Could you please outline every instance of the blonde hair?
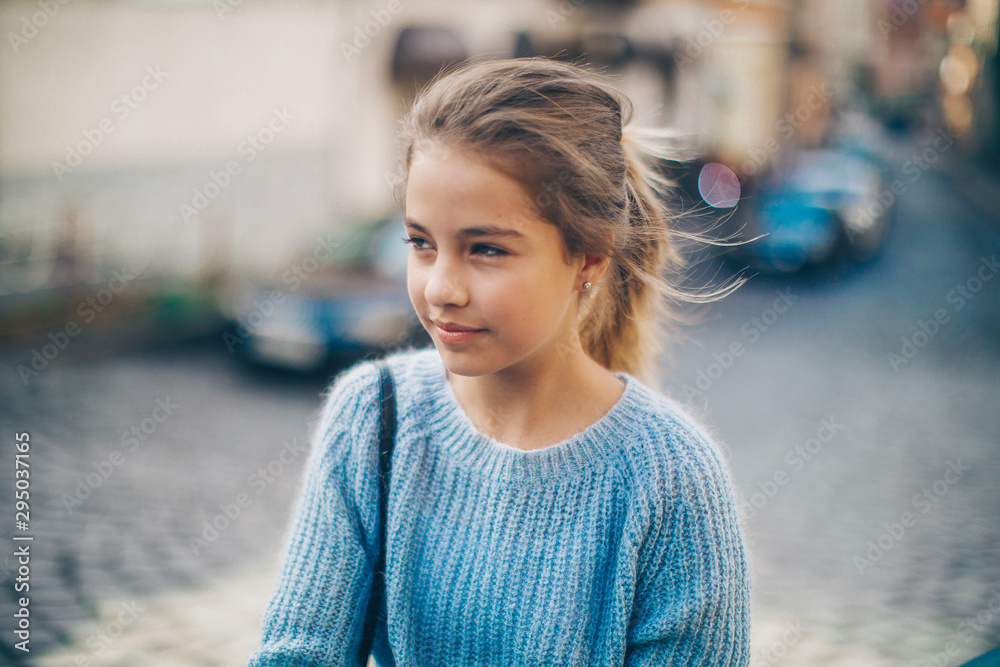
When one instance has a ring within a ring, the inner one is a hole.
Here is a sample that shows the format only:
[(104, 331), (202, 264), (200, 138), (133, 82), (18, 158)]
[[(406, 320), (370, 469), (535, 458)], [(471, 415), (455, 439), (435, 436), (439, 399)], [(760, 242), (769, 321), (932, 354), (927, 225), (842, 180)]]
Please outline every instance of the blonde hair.
[(396, 183), (395, 198), (405, 208), (406, 175), (417, 150), (426, 143), (472, 150), (497, 169), (520, 183), (532, 199), (534, 212), (560, 228), (568, 257), (589, 253), (611, 258), (605, 275), (580, 302), (579, 333), (584, 350), (604, 367), (649, 379), (656, 369), (650, 366), (666, 326), (680, 322), (674, 305), (679, 301), (706, 301), (719, 298), (739, 284), (715, 291), (689, 292), (663, 277), (665, 272), (678, 276), (682, 261), (673, 239), (697, 237), (677, 231), (662, 198), (674, 184), (655, 168), (657, 162), (673, 154), (656, 145), (657, 140), (673, 138), (673, 133), (625, 128), (635, 112), (629, 98), (593, 73), (576, 65), (540, 57), (508, 60), (472, 60), (441, 73), (420, 92), (401, 123), (401, 171), (405, 178)]

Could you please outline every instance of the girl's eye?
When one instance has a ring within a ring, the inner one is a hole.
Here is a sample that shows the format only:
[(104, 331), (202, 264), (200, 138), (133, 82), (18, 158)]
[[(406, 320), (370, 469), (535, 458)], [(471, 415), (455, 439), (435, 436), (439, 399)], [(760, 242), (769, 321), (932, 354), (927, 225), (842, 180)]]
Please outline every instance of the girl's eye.
[(425, 248), (426, 241), (419, 237), (403, 237), (402, 240), (405, 243), (410, 245), (416, 249), (421, 249)]
[[(488, 257), (497, 257), (510, 254), (502, 249), (494, 246), (483, 244), (475, 244), (472, 248), (472, 253)], [(402, 237), (402, 242), (409, 245), (418, 250), (427, 249), (431, 247), (429, 243), (424, 239), (420, 237), (413, 236), (411, 237)]]
[(502, 249), (493, 246), (481, 244), (476, 244), (472, 249), (474, 254), (479, 254), (490, 257), (497, 257), (509, 254)]

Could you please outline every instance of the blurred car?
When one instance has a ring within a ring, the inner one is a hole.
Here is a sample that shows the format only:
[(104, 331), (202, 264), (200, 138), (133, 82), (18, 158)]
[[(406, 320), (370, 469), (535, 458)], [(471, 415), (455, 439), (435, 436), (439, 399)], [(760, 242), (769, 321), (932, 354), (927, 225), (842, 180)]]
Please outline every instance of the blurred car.
[(798, 152), (759, 180), (756, 186), (728, 223), (729, 229), (736, 228), (740, 237), (753, 240), (734, 247), (731, 258), (745, 266), (764, 272), (793, 272), (810, 265), (822, 264), (842, 255), (858, 260), (868, 259), (876, 254), (886, 238), (895, 201), (884, 169), (879, 162), (862, 152), (841, 148), (824, 148)]
[(335, 363), (382, 353), (395, 347), (422, 346), (431, 342), (414, 311), (406, 290), (405, 278), (408, 248), (401, 240), (405, 234), (401, 216), (396, 215), (358, 226), (322, 252), (322, 263), (307, 255), (272, 283), (245, 286), (237, 291), (229, 309), (231, 322), (227, 345), (248, 362), (304, 372), (318, 371)]

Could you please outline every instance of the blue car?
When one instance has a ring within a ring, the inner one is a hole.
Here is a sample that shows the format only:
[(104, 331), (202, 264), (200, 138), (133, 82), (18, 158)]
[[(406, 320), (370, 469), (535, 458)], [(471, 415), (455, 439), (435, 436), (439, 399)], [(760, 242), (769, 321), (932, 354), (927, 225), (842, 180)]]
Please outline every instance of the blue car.
[(756, 190), (742, 202), (729, 224), (739, 227), (742, 238), (753, 240), (734, 249), (733, 258), (738, 262), (764, 272), (793, 272), (808, 266), (825, 263), (842, 254), (860, 260), (873, 257), (885, 240), (891, 218), (893, 198), (885, 196), (888, 180), (880, 164), (862, 153), (841, 149), (817, 149), (800, 152), (760, 180)]
[(405, 278), (408, 248), (401, 240), (405, 235), (401, 216), (393, 216), (359, 226), (339, 240), (319, 261), (307, 254), (272, 283), (245, 287), (232, 302), (230, 310), (231, 325), (225, 337), (228, 348), (247, 362), (303, 372), (319, 371), (354, 359), (381, 354), (396, 348), (428, 345), (430, 340), (415, 313), (407, 294)]

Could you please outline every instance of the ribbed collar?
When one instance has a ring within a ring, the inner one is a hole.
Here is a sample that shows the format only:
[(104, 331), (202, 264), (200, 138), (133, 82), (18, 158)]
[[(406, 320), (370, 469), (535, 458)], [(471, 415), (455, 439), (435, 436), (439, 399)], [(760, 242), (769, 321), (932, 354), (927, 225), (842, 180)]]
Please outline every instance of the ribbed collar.
[(491, 479), (505, 479), (529, 483), (550, 481), (604, 468), (609, 460), (620, 455), (621, 445), (635, 430), (636, 420), (644, 413), (643, 387), (637, 379), (626, 373), (614, 373), (625, 385), (625, 390), (614, 406), (600, 419), (581, 432), (564, 441), (536, 450), (521, 450), (500, 442), (478, 431), (458, 401), (447, 379), (443, 362), (436, 350), (431, 349), (418, 356), (426, 397), (418, 401), (429, 408), (425, 418), (431, 440), (438, 443), (464, 467), (478, 470)]

